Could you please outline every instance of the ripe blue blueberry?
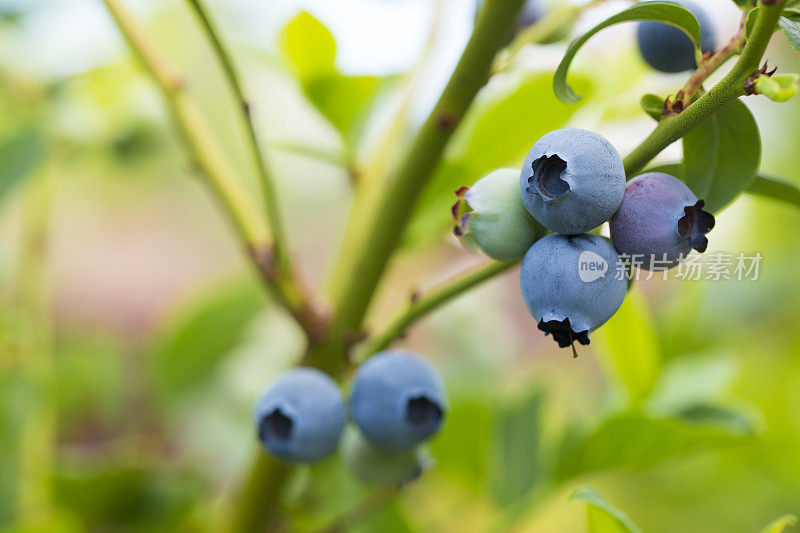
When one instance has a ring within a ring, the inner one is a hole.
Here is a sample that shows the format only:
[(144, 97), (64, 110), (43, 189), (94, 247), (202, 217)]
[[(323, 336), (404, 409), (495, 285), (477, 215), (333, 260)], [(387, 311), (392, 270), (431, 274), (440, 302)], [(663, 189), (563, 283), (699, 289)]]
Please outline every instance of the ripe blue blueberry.
[[(638, 24), (637, 37), (640, 52), (645, 61), (653, 68), (661, 72), (672, 73), (680, 72), (696, 68), (695, 50), (691, 39), (681, 30), (676, 27), (666, 23), (653, 21), (643, 21)], [(701, 6), (689, 0), (675, 0), (691, 12), (699, 22), (701, 31), (701, 49), (704, 53), (713, 51), (715, 44), (715, 35), (713, 26), (708, 16)]]
[(518, 171), (514, 169), (497, 169), (478, 181), (471, 187), (463, 187), (455, 192), (459, 199), (453, 207), (453, 218), (459, 223), (455, 228), (455, 234), (473, 242), (490, 257), (498, 261), (516, 261), (522, 258), (527, 250), (545, 231), (525, 209), (518, 191)]
[(621, 203), (625, 185), (625, 173), (621, 158), (612, 145), (601, 135), (587, 130), (569, 128), (552, 131), (540, 138), (533, 146), (524, 162), (520, 178), (519, 187), (524, 205), (539, 223), (554, 232), (571, 235), (584, 233), (606, 222), (616, 211)]
[(346, 411), (340, 390), (334, 381), (324, 373), (310, 368), (296, 368), (281, 374), (255, 404), (254, 417), (260, 441), (268, 451), (281, 458), (301, 462), (312, 462), (320, 460), (331, 454), (337, 447), (345, 425)]
[(392, 452), (376, 446), (370, 442), (355, 428), (349, 428), (345, 431), (342, 443), (341, 454), (344, 462), (352, 473), (358, 478), (367, 484), (398, 485), (411, 481), (419, 477), (424, 469), (424, 458), (418, 449)]
[(537, 241), (524, 257), (520, 273), (520, 287), (524, 301), (529, 311), (538, 323), (538, 328), (547, 334), (551, 334), (560, 347), (572, 346), (574, 354), (574, 341), (589, 345), (589, 333), (595, 330), (608, 320), (621, 306), (627, 290), (627, 277), (617, 275), (623, 266), (613, 246), (600, 236), (587, 234), (571, 236), (552, 234)]
[(412, 449), (435, 434), (440, 428), (444, 418), (445, 400), (441, 378), (435, 368), (425, 360), (408, 352), (388, 351), (376, 354), (360, 366), (354, 379), (351, 398), (351, 410), (353, 421), (373, 444), (390, 451), (403, 451)]
[(709, 244), (706, 235), (715, 225), (714, 216), (703, 210), (704, 205), (683, 182), (668, 174), (653, 172), (638, 176), (628, 183), (620, 209), (610, 220), (611, 238), (618, 252), (630, 257), (631, 262), (649, 270), (656, 266), (667, 268), (675, 267), (683, 257), (693, 249), (703, 253)]

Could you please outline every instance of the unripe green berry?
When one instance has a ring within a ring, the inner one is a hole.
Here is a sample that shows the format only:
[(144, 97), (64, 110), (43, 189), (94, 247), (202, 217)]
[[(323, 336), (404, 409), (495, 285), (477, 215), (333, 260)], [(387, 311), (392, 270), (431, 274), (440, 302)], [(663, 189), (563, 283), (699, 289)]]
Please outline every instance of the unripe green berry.
[(463, 187), (456, 191), (459, 200), (453, 207), (453, 217), (458, 223), (455, 229), (456, 236), (464, 237), (468, 242), (473, 243), (492, 259), (509, 262), (521, 259), (536, 240), (545, 234), (545, 230), (536, 221), (525, 208), (518, 190), (519, 170), (506, 168), (493, 171), (478, 181), (471, 187)]
[(378, 485), (399, 485), (413, 480), (420, 476), (426, 463), (418, 449), (395, 452), (389, 451), (371, 444), (356, 427), (348, 427), (345, 432), (342, 443), (341, 452), (343, 460), (352, 473), (364, 483)]

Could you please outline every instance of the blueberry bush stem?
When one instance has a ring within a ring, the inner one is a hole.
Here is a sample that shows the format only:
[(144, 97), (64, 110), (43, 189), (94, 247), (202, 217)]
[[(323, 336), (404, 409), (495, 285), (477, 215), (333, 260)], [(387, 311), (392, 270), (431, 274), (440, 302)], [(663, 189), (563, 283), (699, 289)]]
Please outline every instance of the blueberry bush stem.
[(185, 0), (196, 15), (217, 59), (221, 66), (227, 82), (237, 101), (238, 107), (246, 132), (246, 138), (257, 174), (272, 238), (272, 252), (276, 269), (284, 276), (292, 269), (288, 240), (283, 227), (282, 219), (274, 185), (264, 153), (260, 147), (258, 135), (255, 129), (251, 114), (250, 104), (245, 95), (240, 78), (232, 59), (206, 9), (201, 0)]
[(745, 25), (747, 18), (747, 14), (744, 14), (741, 21), (740, 27), (736, 34), (721, 48), (717, 51), (708, 59), (704, 60), (679, 93), (684, 108), (690, 104), (692, 99), (701, 87), (704, 80), (721, 66), (726, 61), (734, 55), (741, 53), (742, 49), (746, 42), (745, 33)]
[(778, 0), (772, 3), (761, 2), (754, 27), (738, 59), (730, 72), (711, 89), (679, 114), (664, 118), (647, 138), (628, 155), (623, 161), (628, 178), (633, 177), (664, 149), (707, 120), (718, 111), (734, 100), (745, 95), (744, 84), (747, 79), (758, 70), (760, 63), (770, 39), (776, 27), (784, 4), (784, 0)]
[(402, 336), (408, 327), (420, 319), (480, 284), (508, 270), (518, 264), (518, 262), (504, 262), (490, 261), (426, 294), (413, 298), (407, 309), (394, 318), (385, 328), (367, 341), (362, 353), (368, 356), (385, 349)]
[(128, 11), (118, 0), (103, 0), (119, 29), (147, 71), (162, 91), (175, 123), (196, 165), (208, 181), (240, 238), (269, 288), (303, 328), (312, 340), (318, 337), (325, 320), (310, 301), (293, 272), (287, 272), (277, 267), (267, 224), (219, 143), (210, 125), (189, 92), (184, 79), (163, 57), (150, 41), (149, 37)]
[[(410, 218), (417, 198), (438, 164), (446, 146), (457, 125), (488, 78), (491, 65), (497, 52), (503, 47), (522, 9), (524, 0), (489, 0), (443, 93), (418, 133), (396, 172), (391, 175), (365, 222), (366, 229), (350, 236), (356, 242), (344, 242), (336, 264), (332, 290), (334, 314), (323, 341), (310, 346), (304, 360), (307, 365), (324, 369), (335, 375), (340, 374), (348, 366), (346, 352), (350, 339), (357, 334), (388, 263), (401, 241), (402, 233)], [(260, 452), (238, 496), (231, 532), (258, 531), (275, 518), (281, 488), (290, 472), (287, 468)]]
[(497, 52), (503, 47), (524, 2), (520, 0), (491, 0), (483, 10), (472, 35), (443, 93), (413, 141), (404, 158), (383, 189), (367, 222), (365, 231), (360, 233), (354, 246), (349, 243), (342, 244), (348, 253), (339, 255), (331, 292), (334, 311), (331, 335), (341, 337), (358, 334), (369, 306), (388, 263), (398, 246), (421, 191), (437, 167), (447, 143), (478, 92), (487, 81), (491, 64)]

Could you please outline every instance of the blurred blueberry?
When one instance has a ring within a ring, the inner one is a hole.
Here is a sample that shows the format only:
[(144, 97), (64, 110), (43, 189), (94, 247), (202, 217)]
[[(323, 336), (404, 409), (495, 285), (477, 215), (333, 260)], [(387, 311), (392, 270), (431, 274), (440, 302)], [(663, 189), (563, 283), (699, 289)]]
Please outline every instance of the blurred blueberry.
[(342, 457), (349, 470), (362, 481), (369, 484), (394, 485), (402, 484), (413, 480), (420, 476), (424, 468), (424, 463), (419, 450), (415, 449), (400, 451), (389, 451), (374, 445), (370, 442), (355, 428), (348, 428), (345, 432), (342, 442)]
[(268, 451), (281, 458), (301, 462), (312, 462), (320, 460), (329, 455), (337, 448), (346, 421), (346, 409), (338, 386), (331, 378), (316, 369), (306, 368), (296, 368), (281, 374), (260, 398), (254, 408), (254, 416), (259, 438)]
[[(638, 24), (637, 37), (640, 52), (645, 61), (653, 68), (661, 72), (672, 73), (680, 72), (696, 68), (695, 51), (694, 46), (690, 38), (680, 29), (667, 23), (652, 21), (643, 21)], [(699, 5), (689, 0), (674, 0), (693, 13), (699, 22), (701, 31), (701, 49), (704, 53), (713, 51), (715, 47), (715, 32), (710, 19), (704, 9)]]
[(350, 403), (353, 421), (373, 444), (390, 451), (402, 451), (412, 449), (438, 432), (443, 421), (445, 410), (445, 398), (442, 382), (437, 370), (425, 360), (411, 353), (398, 351), (387, 351), (376, 354), (361, 365), (355, 376)]

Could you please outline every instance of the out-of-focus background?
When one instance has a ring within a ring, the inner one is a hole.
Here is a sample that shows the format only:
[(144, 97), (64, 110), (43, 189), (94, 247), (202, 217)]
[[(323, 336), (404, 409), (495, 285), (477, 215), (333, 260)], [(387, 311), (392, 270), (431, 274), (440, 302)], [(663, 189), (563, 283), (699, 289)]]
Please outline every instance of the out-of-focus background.
[[(5, 531), (197, 531), (223, 520), (238, 481), (257, 450), (249, 414), (255, 396), (275, 373), (298, 359), (303, 338), (289, 319), (265, 297), (236, 240), (176, 136), (160, 93), (134, 59), (99, 0), (0, 0), (0, 528)], [(772, 200), (744, 196), (718, 216), (709, 251), (763, 255), (758, 281), (639, 281), (621, 311), (574, 360), (541, 335), (520, 300), (515, 273), (508, 273), (448, 305), (414, 328), (400, 343), (430, 357), (445, 375), (452, 408), (443, 431), (431, 446), (436, 466), (360, 526), (365, 531), (584, 531), (584, 505), (567, 500), (574, 488), (588, 482), (647, 531), (754, 532), (782, 513), (800, 513), (800, 212)], [(384, 164), (391, 165), (445, 83), (471, 31), (475, 8), (471, 0), (209, 0), (208, 6), (236, 59), (277, 184), (294, 248), (310, 285), (321, 289), (344, 230), (355, 169), (381, 158), (375, 149), (399, 109), (408, 116)], [(455, 186), (472, 183), (493, 167), (518, 165), (530, 145), (548, 130), (567, 125), (596, 130), (610, 139), (624, 156), (654, 125), (638, 106), (642, 93), (673, 94), (687, 76), (655, 74), (638, 57), (630, 23), (605, 31), (578, 55), (572, 80), (586, 98), (574, 106), (559, 104), (551, 92), (551, 75), (569, 41), (526, 47), (509, 70), (491, 80), (448, 149), (371, 313), (370, 325), (384, 324), (417, 288), (424, 290), (483, 259), (451, 237), (448, 206)], [(257, 190), (233, 100), (195, 19), (181, 0), (125, 1), (184, 78), (251, 191)], [(282, 29), (304, 9), (328, 28), (336, 39), (336, 67), (353, 85), (327, 102), (306, 91), (280, 48)], [(285, 501), (297, 528), (327, 523), (369, 494), (334, 458), (294, 479)], [(780, 105), (752, 96), (745, 101), (758, 119), (763, 143), (762, 169), (800, 182), (800, 99)], [(735, 33), (740, 14), (732, 1), (707, 1), (720, 41)], [(766, 56), (784, 72), (800, 71), (797, 53), (777, 36)], [(611, 1), (582, 15), (572, 36), (630, 3)], [(680, 158), (678, 145), (660, 156), (664, 162)]]

